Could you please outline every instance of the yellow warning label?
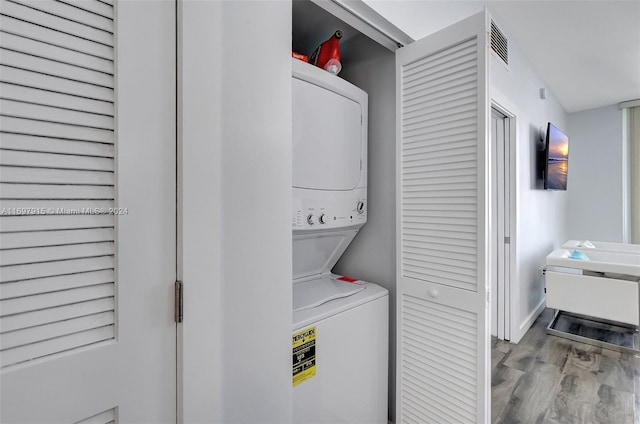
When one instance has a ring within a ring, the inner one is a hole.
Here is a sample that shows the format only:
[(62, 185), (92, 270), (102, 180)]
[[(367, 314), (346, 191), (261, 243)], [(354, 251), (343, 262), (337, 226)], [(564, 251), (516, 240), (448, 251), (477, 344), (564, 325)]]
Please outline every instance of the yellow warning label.
[(316, 375), (316, 327), (314, 326), (293, 334), (292, 339), (293, 361), (293, 387), (312, 378)]

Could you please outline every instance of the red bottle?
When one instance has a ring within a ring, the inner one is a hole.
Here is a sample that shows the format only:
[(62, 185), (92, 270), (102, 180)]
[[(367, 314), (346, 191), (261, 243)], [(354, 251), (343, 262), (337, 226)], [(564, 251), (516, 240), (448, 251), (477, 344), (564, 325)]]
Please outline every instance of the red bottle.
[(339, 42), (342, 37), (342, 31), (337, 30), (332, 37), (321, 44), (313, 53), (310, 59), (310, 63), (324, 69), (333, 74), (337, 75), (341, 70)]

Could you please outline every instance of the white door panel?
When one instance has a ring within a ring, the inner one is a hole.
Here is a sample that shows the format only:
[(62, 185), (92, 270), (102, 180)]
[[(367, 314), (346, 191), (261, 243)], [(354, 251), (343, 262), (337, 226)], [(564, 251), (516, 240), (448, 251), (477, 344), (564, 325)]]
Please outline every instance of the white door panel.
[(489, 368), (488, 264), (487, 259), (488, 231), (488, 173), (489, 148), (486, 16), (481, 13), (398, 50), (396, 54), (397, 108), (397, 206), (398, 362), (396, 423), (431, 423), (442, 422), (477, 423), (488, 422), (490, 385)]
[(114, 4), (91, 0), (64, 3), (47, 0), (0, 0), (1, 22), (12, 34), (1, 39), (0, 63), (3, 97), (0, 107), (0, 242), (2, 250), (0, 275), (0, 421), (50, 423), (175, 422), (175, 324), (173, 320), (173, 289), (175, 266), (175, 3), (168, 1), (125, 1)]
[(493, 208), (492, 219), (492, 275), (491, 282), (492, 304), (492, 335), (504, 340), (509, 340), (510, 290), (509, 282), (510, 272), (510, 185), (509, 175), (510, 120), (499, 111), (492, 109), (491, 126), (491, 140), (492, 156), (495, 160), (495, 166), (491, 167), (492, 179), (492, 204)]

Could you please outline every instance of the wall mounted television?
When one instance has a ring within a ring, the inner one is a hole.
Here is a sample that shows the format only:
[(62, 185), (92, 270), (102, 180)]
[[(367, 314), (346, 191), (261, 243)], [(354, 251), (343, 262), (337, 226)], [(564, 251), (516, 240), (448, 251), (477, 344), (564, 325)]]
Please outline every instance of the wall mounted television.
[(567, 185), (568, 164), (569, 142), (569, 138), (561, 131), (550, 122), (548, 122), (545, 140), (544, 189), (549, 190), (567, 190)]

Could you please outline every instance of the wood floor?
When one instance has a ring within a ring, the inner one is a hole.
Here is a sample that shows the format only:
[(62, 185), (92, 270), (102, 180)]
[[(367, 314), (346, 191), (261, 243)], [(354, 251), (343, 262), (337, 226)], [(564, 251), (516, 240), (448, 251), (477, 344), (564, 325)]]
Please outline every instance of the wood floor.
[(633, 355), (616, 352), (552, 336), (546, 335), (546, 327), (552, 317), (552, 310), (546, 310), (517, 345), (492, 338), (492, 422), (507, 424), (566, 424), (583, 423), (640, 424), (640, 358)]

